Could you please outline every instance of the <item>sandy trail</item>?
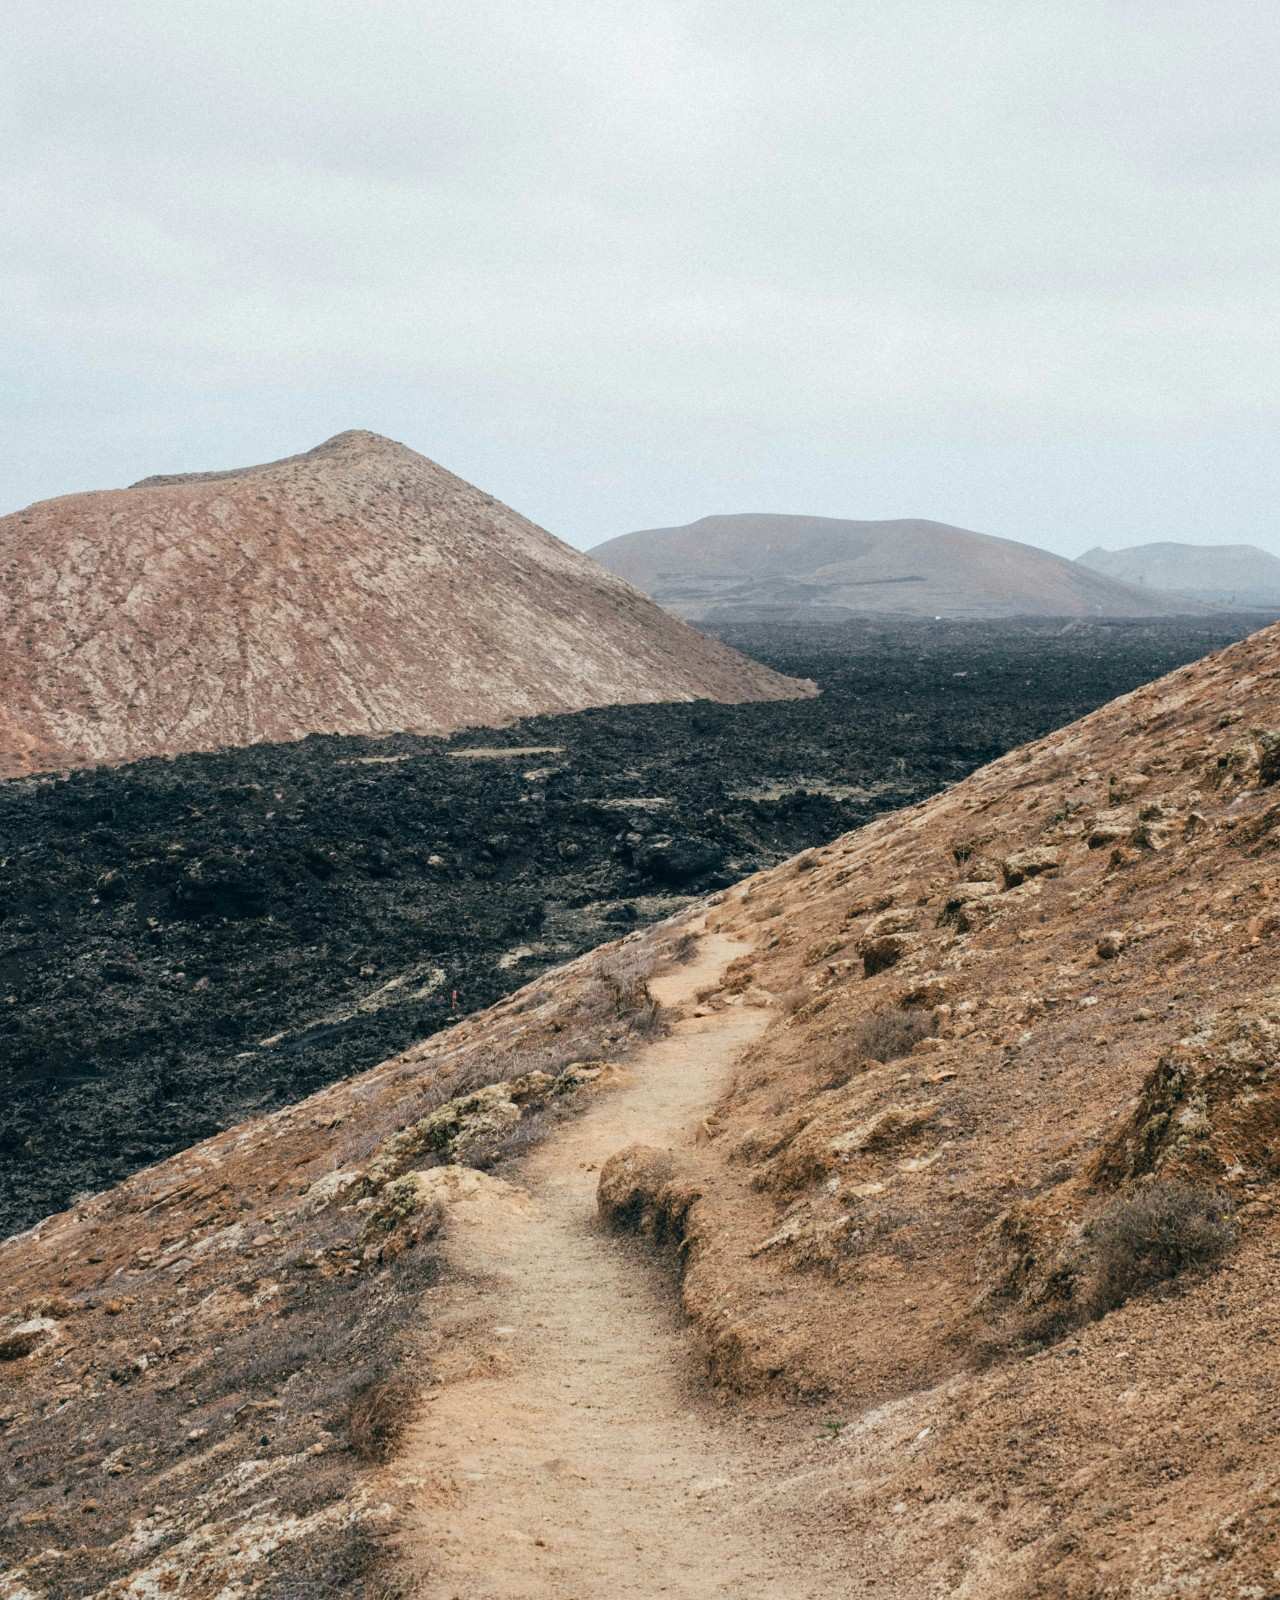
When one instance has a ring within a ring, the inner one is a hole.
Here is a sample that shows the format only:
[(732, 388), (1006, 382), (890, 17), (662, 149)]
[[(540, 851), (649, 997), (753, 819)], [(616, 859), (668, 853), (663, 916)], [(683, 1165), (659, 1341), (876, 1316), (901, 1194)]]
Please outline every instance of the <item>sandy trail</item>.
[[(557, 1132), (521, 1166), (521, 1189), (491, 1190), (453, 1210), (446, 1250), (459, 1279), (437, 1296), (433, 1314), (445, 1350), (467, 1350), (463, 1368), (432, 1393), (402, 1458), (401, 1469), (416, 1492), (406, 1552), (421, 1577), (414, 1593), (437, 1600), (650, 1600), (656, 1596), (786, 1600), (834, 1592), (782, 1529), (761, 1530), (759, 1508), (777, 1482), (778, 1452), (793, 1453), (774, 1425), (722, 1418), (699, 1393), (668, 1275), (628, 1241), (609, 1236), (596, 1223), (595, 1192), (599, 1166), (632, 1140), (667, 1148), (692, 1148), (692, 1130), (726, 1082), (736, 1059), (765, 1026), (768, 1012), (738, 1004), (702, 1018), (687, 1018), (633, 1061), (628, 1082)], [(663, 1004), (676, 1007), (714, 980), (743, 947), (721, 935), (704, 935), (694, 961), (652, 983)]]

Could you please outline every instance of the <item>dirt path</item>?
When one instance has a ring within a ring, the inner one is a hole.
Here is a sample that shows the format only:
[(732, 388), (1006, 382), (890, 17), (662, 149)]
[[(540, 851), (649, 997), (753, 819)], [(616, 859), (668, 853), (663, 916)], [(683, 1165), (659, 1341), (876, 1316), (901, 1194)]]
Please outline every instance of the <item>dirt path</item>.
[[(421, 1577), (418, 1595), (444, 1600), (651, 1600), (657, 1596), (787, 1600), (839, 1591), (810, 1568), (806, 1577), (784, 1533), (762, 1534), (758, 1506), (775, 1482), (769, 1463), (780, 1442), (761, 1425), (722, 1419), (694, 1387), (692, 1363), (666, 1271), (596, 1225), (595, 1188), (600, 1164), (632, 1140), (670, 1148), (692, 1146), (692, 1130), (724, 1084), (739, 1054), (764, 1029), (767, 1011), (741, 1005), (677, 1022), (672, 1033), (634, 1059), (629, 1082), (558, 1132), (523, 1164), (522, 1188), (491, 1188), (452, 1212), (447, 1254), (463, 1280), (443, 1291), (433, 1312), (446, 1349), (467, 1350), (462, 1369), (433, 1392), (401, 1466), (417, 1492), (408, 1550)], [(742, 947), (720, 935), (705, 935), (694, 961), (652, 984), (665, 1005), (677, 1006), (715, 979)]]

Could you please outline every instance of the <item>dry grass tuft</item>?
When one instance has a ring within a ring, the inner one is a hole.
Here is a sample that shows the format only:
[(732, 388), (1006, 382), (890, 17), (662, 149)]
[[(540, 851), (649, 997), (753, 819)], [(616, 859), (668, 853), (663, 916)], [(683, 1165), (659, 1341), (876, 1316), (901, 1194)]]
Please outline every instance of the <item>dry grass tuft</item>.
[(623, 947), (610, 953), (598, 963), (596, 972), (601, 992), (601, 1009), (626, 1025), (629, 1033), (636, 1039), (646, 1041), (660, 1037), (666, 1030), (667, 1024), (660, 1003), (654, 998), (648, 983), (657, 963), (657, 955), (649, 949)]
[(841, 1088), (872, 1062), (885, 1063), (909, 1055), (919, 1041), (936, 1033), (938, 1020), (932, 1011), (920, 1008), (893, 1007), (861, 1017), (848, 1032), (835, 1040), (829, 1058), (818, 1066), (817, 1082), (825, 1089)]
[(273, 1573), (256, 1592), (258, 1600), (409, 1600), (409, 1591), (392, 1575), (393, 1553), (386, 1536), (355, 1520), (324, 1529), (308, 1538), (304, 1546), (287, 1546), (287, 1566)]
[(1086, 1233), (1094, 1262), (1084, 1306), (1091, 1317), (1099, 1318), (1142, 1291), (1172, 1279), (1189, 1269), (1210, 1266), (1233, 1246), (1238, 1232), (1229, 1206), (1220, 1196), (1175, 1181), (1156, 1181), (1114, 1201)]
[(403, 1378), (381, 1375), (365, 1383), (353, 1395), (348, 1405), (345, 1420), (348, 1443), (354, 1454), (363, 1462), (382, 1463), (390, 1459), (406, 1427), (413, 1389)]
[(936, 1033), (938, 1021), (933, 1013), (922, 1009), (895, 1007), (872, 1013), (860, 1019), (851, 1031), (847, 1041), (851, 1049), (863, 1058), (885, 1063), (908, 1055), (919, 1041)]

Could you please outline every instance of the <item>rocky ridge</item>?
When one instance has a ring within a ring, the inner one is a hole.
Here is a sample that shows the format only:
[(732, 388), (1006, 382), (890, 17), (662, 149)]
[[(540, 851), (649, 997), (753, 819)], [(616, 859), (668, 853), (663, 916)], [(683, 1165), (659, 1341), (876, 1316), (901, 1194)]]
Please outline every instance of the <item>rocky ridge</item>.
[[(842, 1421), (822, 1517), (862, 1553), (858, 1594), (1092, 1597), (1270, 1594), (1280, 1562), (1280, 1479), (1271, 1443), (1280, 1408), (1273, 1352), (1280, 1241), (1280, 630), (1274, 627), (1121, 699), (920, 805), (881, 820), (733, 890), (711, 925), (757, 942), (728, 985), (748, 998), (770, 994), (781, 1015), (710, 1122), (709, 1158), (696, 1174), (646, 1169), (634, 1152), (631, 1191), (681, 1238), (684, 1297), (718, 1381), (743, 1393), (784, 1389), (820, 1402)], [(1155, 1204), (1216, 1232), (1202, 1263), (1165, 1282), (1132, 1240), (1117, 1264), (1115, 1230)], [(1113, 1292), (1116, 1267), (1133, 1270), (1127, 1291)]]
[(300, 456), (237, 471), (149, 478), (132, 488), (60, 497), (0, 519), (0, 561), (7, 597), (0, 624), (0, 775), (331, 733), (432, 732), (608, 703), (785, 698), (814, 692), (687, 629), (615, 577), (499, 502), (402, 445), (368, 432), (352, 430)]

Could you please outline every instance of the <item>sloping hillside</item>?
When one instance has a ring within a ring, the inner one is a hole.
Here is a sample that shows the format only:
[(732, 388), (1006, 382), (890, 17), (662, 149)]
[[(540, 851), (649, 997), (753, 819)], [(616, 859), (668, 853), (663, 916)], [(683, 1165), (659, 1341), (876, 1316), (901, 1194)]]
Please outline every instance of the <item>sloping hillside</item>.
[(600, 704), (705, 698), (728, 701), (780, 698), (813, 692), (681, 626), (636, 592), (522, 517), (404, 446), (370, 433), (349, 431), (300, 456), (240, 471), (148, 479), (130, 489), (67, 496), (0, 519), (6, 603), (0, 622), (0, 774), (301, 737), (309, 733), (433, 732)]
[[(357, 1573), (351, 1540), (400, 1511), (422, 1552), (457, 1528), (485, 1530), (541, 1596), (589, 1561), (634, 1570), (629, 1525), (655, 1529), (674, 1552), (715, 1538), (738, 1573), (788, 1571), (785, 1593), (1079, 1600), (1270, 1595), (1280, 1561), (1280, 1379), (1274, 1361), (1280, 1246), (1280, 626), (1128, 695), (929, 800), (753, 878), (685, 916), (578, 962), (395, 1061), (186, 1153), (0, 1247), (9, 1311), (0, 1326), (9, 1593), (87, 1597), (130, 1574), (159, 1593), (179, 1570), (192, 1597), (312, 1558)], [(654, 1340), (678, 1356), (643, 1258), (608, 1257), (622, 1287), (607, 1341), (555, 1296), (538, 1230), (549, 1225), (590, 1265), (581, 1177), (599, 1165), (603, 1215), (664, 1243), (722, 1406), (713, 1414), (655, 1381), (633, 1467), (622, 1431), (608, 1463), (544, 1441), (519, 1406), (559, 1371), (588, 1407), (650, 1372)], [(374, 1469), (366, 1386), (397, 1324), (420, 1329), (395, 1405), (418, 1420), (390, 1467)], [(557, 1134), (549, 1106), (592, 1113), (622, 1081), (616, 1143), (661, 1129), (657, 1148), (602, 1148)], [(688, 1138), (666, 1129), (662, 1096), (694, 1111), (687, 1078), (718, 1038), (731, 1079)], [(646, 977), (689, 945), (741, 952), (695, 984), (656, 986), (665, 1014), (646, 999)], [(487, 1180), (470, 1170), (546, 1131), (537, 1160)], [(519, 1479), (556, 1524), (496, 1522)], [(443, 1226), (448, 1277), (419, 1302), (426, 1261)], [(701, 1594), (694, 1553), (669, 1582), (671, 1594)], [(492, 1314), (555, 1303), (544, 1328)], [(735, 1397), (765, 1396), (736, 1432), (726, 1420)], [(713, 1456), (725, 1468), (692, 1483), (667, 1477)], [(631, 1051), (625, 1075), (571, 1064)], [(602, 1493), (633, 1516), (591, 1519)], [(513, 1082), (449, 1105), (449, 1096), (504, 1077)], [(648, 1042), (669, 1027), (681, 1050)]]
[(803, 516), (746, 514), (708, 517), (685, 526), (638, 531), (604, 542), (590, 554), (679, 616), (721, 623), (741, 619), (831, 620), (858, 614), (963, 617), (1060, 616), (1152, 616), (1199, 609), (1194, 602), (1150, 594), (1029, 545), (924, 520), (857, 521)]
[(1097, 546), (1078, 558), (1081, 565), (1124, 583), (1156, 589), (1204, 602), (1239, 607), (1280, 607), (1280, 559), (1253, 545), (1200, 545), (1171, 542), (1157, 542), (1110, 551)]
[[(653, 1206), (677, 1202), (686, 1268), (683, 1294), (721, 1381), (749, 1390), (782, 1386), (817, 1398), (843, 1422), (822, 1515), (862, 1552), (858, 1594), (1094, 1597), (1270, 1594), (1280, 1558), (1280, 1470), (1273, 1444), (1280, 1402), (1273, 1338), (1280, 1301), (1280, 629), (1270, 628), (996, 762), (945, 794), (861, 830), (733, 891), (712, 926), (756, 941), (729, 987), (773, 995), (783, 1015), (751, 1055), (711, 1124), (717, 1159), (695, 1174), (701, 1198), (689, 1211), (678, 1173), (650, 1186)], [(1168, 1282), (1151, 1281), (1181, 1260), (1188, 1270)]]

